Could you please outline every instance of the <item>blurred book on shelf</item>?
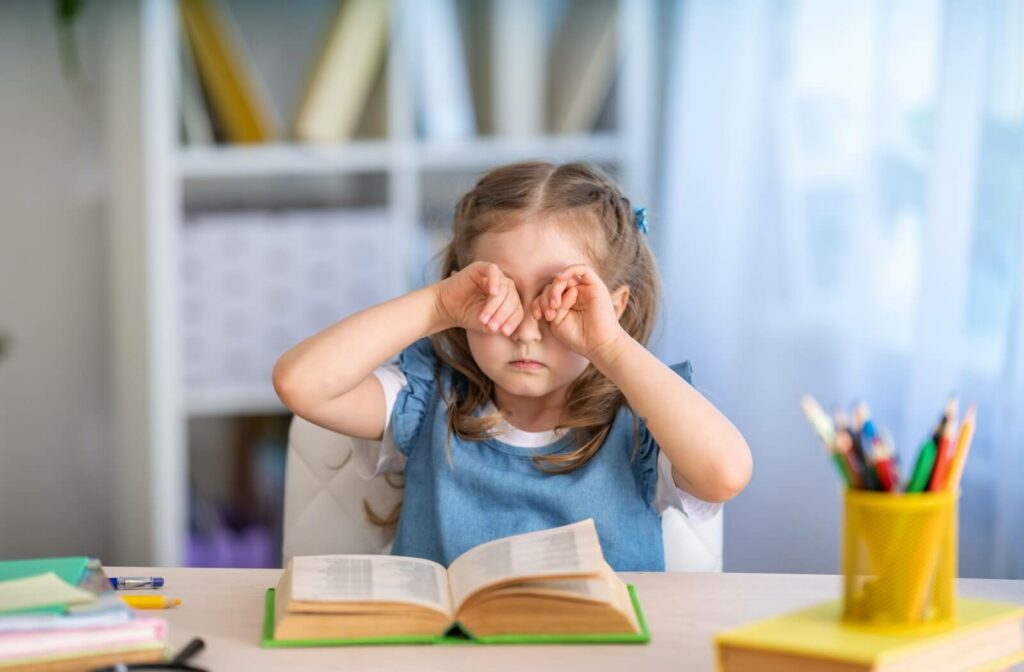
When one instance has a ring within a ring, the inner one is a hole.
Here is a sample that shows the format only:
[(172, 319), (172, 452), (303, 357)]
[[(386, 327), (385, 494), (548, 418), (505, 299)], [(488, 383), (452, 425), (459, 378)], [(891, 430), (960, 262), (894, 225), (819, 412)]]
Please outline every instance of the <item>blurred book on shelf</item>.
[(455, 0), (421, 0), (411, 5), (414, 16), (410, 17), (419, 28), (414, 82), (418, 104), (417, 127), (421, 136), (436, 140), (455, 140), (469, 137), (477, 133), (476, 120), (458, 8)]
[(492, 58), (490, 4), (476, 0), (457, 0), (457, 8), (462, 29), (462, 48), (466, 58), (465, 64), (474, 111), (477, 131), (480, 135), (492, 135), (495, 130), (491, 84)]
[(321, 143), (339, 143), (353, 138), (385, 61), (389, 32), (390, 3), (385, 0), (346, 0), (341, 5), (330, 26), (294, 121), (294, 135), (298, 140)]
[(574, 134), (590, 132), (594, 129), (612, 89), (617, 67), (617, 13), (615, 0), (575, 0), (564, 18), (561, 29), (552, 46), (548, 87), (548, 104), (550, 128), (556, 134)]
[(517, 137), (541, 136), (544, 132), (545, 92), (545, 78), (547, 46), (544, 5), (540, 0), (494, 0), (491, 6), (491, 60), (492, 109), (495, 133), (500, 136)]
[(378, 71), (374, 78), (367, 100), (352, 135), (353, 139), (385, 139), (389, 133), (389, 117), (388, 113), (389, 99), (389, 92), (388, 75), (386, 64), (383, 60), (378, 66)]
[(208, 99), (217, 125), (222, 130), (226, 141), (234, 143), (262, 143), (276, 138), (278, 122), (266, 89), (247, 55), (242, 36), (224, 3), (208, 0), (181, 0), (179, 5), (183, 27), (188, 37), (200, 81)]
[(185, 32), (179, 30), (179, 61), (180, 73), (179, 108), (181, 120), (181, 142), (186, 145), (207, 146), (214, 144), (215, 140), (214, 126), (209, 107), (199, 76), (192, 47)]

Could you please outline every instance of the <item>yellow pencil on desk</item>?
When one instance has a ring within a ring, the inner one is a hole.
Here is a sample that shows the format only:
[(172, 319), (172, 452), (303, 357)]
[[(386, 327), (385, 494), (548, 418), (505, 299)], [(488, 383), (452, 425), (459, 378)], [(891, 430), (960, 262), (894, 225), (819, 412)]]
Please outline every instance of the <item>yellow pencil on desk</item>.
[(125, 595), (119, 597), (129, 606), (136, 609), (160, 609), (169, 608), (180, 604), (182, 600), (161, 595)]

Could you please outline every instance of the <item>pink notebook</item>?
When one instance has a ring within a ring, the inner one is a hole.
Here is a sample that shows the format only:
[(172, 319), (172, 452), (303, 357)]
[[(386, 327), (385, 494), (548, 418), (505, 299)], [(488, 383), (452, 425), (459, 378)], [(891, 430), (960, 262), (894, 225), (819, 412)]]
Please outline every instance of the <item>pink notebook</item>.
[(12, 633), (0, 634), (0, 662), (43, 655), (49, 656), (57, 654), (134, 647), (150, 643), (157, 644), (165, 640), (167, 632), (166, 621), (154, 618), (137, 618), (122, 624), (113, 626), (62, 630)]

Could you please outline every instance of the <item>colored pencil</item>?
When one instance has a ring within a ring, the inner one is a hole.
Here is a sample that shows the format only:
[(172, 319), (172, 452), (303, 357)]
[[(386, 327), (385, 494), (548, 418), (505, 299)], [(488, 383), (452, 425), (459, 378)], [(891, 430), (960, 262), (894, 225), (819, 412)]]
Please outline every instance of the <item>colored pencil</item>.
[(942, 432), (936, 447), (936, 458), (933, 470), (928, 486), (928, 492), (936, 492), (944, 489), (952, 456), (955, 450), (954, 441), (957, 428), (957, 417), (958, 411), (956, 398), (950, 398), (946, 405)]
[(971, 404), (966, 411), (957, 442), (946, 485), (948, 489), (954, 492), (959, 488), (965, 464), (971, 445), (976, 424), (976, 404)]

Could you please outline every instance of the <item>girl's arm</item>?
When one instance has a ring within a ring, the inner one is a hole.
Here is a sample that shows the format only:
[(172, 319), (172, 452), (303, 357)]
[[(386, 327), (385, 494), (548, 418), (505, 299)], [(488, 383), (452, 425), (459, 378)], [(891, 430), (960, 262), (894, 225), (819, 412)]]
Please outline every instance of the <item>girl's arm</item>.
[(372, 371), (415, 341), (445, 328), (435, 304), (434, 287), (428, 286), (354, 314), (303, 341), (282, 355), (275, 365), (273, 373), (274, 388), (282, 401), (290, 410), (316, 424), (346, 435), (370, 439), (381, 439), (385, 423), (385, 401), (383, 389)]
[(592, 363), (621, 390), (632, 407), (645, 421), (649, 430), (673, 466), (672, 473), (675, 484), (700, 499), (711, 502), (727, 501), (736, 495), (748, 484), (752, 470), (752, 458), (748, 446), (740, 433), (727, 418), (681, 377), (660, 361), (623, 330), (620, 337), (606, 344), (600, 351), (593, 353)]
[[(356, 313), (303, 341), (282, 355), (275, 365), (273, 373), (274, 388), (284, 404), (296, 414), (324, 427), (354, 437), (380, 439), (385, 425), (385, 402), (382, 386), (371, 372), (417, 340), (452, 327), (465, 327), (494, 331), (516, 327), (522, 316), (521, 307), (515, 318), (519, 299), (511, 282), (492, 264), (472, 264), (450, 278)], [(486, 323), (480, 319), (484, 314), (493, 319)]]
[(575, 264), (564, 269), (530, 304), (534, 318), (548, 320), (555, 337), (592, 362), (594, 366), (620, 389), (636, 413), (645, 420), (648, 428), (672, 465), (675, 484), (703, 501), (720, 502), (732, 498), (746, 486), (752, 471), (751, 453), (741, 434), (717, 409), (677, 374), (656, 358), (622, 328), (619, 321), (628, 300), (628, 289), (624, 286), (610, 292), (593, 268), (585, 264)]

